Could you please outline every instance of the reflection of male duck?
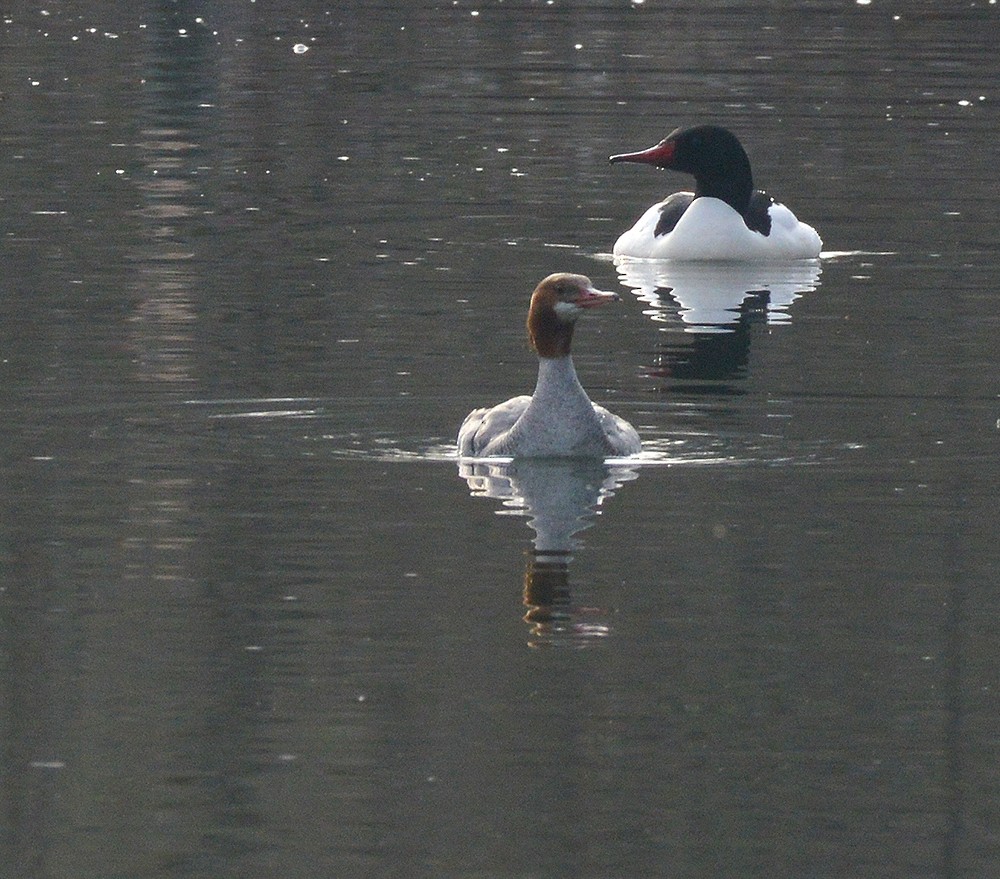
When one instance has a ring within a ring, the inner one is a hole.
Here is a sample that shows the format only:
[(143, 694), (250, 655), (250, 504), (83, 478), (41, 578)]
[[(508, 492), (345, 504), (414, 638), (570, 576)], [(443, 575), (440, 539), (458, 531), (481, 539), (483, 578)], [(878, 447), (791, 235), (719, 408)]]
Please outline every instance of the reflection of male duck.
[(748, 367), (754, 321), (749, 315), (740, 318), (731, 332), (686, 333), (664, 334), (657, 337), (654, 360), (646, 365), (644, 372), (646, 376), (673, 380), (684, 383), (687, 391), (709, 391), (714, 395), (743, 394), (739, 386), (728, 382), (743, 379)]
[(533, 636), (547, 640), (576, 639), (607, 634), (607, 627), (586, 622), (571, 604), (569, 570), (572, 551), (580, 545), (575, 535), (590, 526), (600, 507), (622, 484), (638, 477), (635, 469), (606, 465), (596, 459), (562, 459), (524, 458), (508, 463), (460, 463), (459, 472), (467, 481), (473, 495), (490, 497), (502, 501), (504, 512), (527, 516), (535, 534), (533, 551), (529, 552), (524, 582), (524, 602), (529, 608), (524, 618), (532, 627)]
[(655, 320), (665, 320), (664, 311), (667, 304), (675, 305), (678, 315), (690, 332), (707, 332), (732, 328), (747, 311), (747, 306), (762, 305), (767, 324), (788, 323), (791, 319), (788, 309), (794, 301), (817, 287), (822, 269), (818, 261), (753, 264), (637, 260), (619, 256), (616, 261), (621, 283), (633, 290), (638, 298), (652, 307), (646, 314)]
[(790, 322), (789, 306), (800, 296), (816, 289), (821, 271), (820, 263), (813, 261), (786, 263), (743, 264), (637, 260), (619, 256), (616, 263), (622, 284), (631, 288), (639, 300), (649, 306), (644, 313), (666, 330), (683, 327), (684, 333), (674, 333), (658, 346), (657, 362), (649, 368), (650, 374), (688, 380), (716, 382), (741, 376), (749, 361), (752, 326), (761, 323), (775, 325)]

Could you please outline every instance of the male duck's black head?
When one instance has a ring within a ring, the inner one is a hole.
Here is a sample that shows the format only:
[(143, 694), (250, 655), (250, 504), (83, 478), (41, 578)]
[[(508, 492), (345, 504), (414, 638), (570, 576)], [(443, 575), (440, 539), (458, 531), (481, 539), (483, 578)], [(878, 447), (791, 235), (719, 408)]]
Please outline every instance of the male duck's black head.
[(635, 162), (691, 174), (695, 181), (695, 197), (714, 197), (723, 200), (745, 217), (748, 212), (753, 191), (753, 183), (749, 159), (738, 138), (727, 129), (712, 125), (700, 125), (691, 128), (677, 129), (652, 148), (633, 153), (618, 154), (610, 157), (611, 163)]

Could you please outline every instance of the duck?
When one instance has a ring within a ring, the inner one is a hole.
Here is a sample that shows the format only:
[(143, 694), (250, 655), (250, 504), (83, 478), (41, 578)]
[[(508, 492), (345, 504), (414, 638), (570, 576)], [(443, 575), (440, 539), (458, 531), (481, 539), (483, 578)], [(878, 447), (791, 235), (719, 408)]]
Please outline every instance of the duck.
[(458, 449), (461, 457), (625, 457), (642, 451), (639, 435), (630, 423), (590, 400), (578, 378), (571, 355), (571, 343), (577, 319), (586, 311), (621, 299), (617, 294), (596, 289), (586, 276), (568, 273), (553, 273), (540, 281), (531, 296), (526, 326), (530, 343), (539, 358), (537, 381), (532, 395), (517, 396), (495, 406), (475, 409), (464, 420), (458, 433)]
[(640, 163), (691, 174), (694, 178), (694, 191), (677, 192), (651, 207), (616, 242), (613, 249), (614, 256), (653, 259), (752, 261), (814, 259), (820, 256), (823, 241), (813, 227), (799, 220), (792, 211), (763, 191), (754, 189), (749, 158), (738, 138), (730, 130), (713, 124), (676, 129), (651, 149), (609, 156), (610, 163)]

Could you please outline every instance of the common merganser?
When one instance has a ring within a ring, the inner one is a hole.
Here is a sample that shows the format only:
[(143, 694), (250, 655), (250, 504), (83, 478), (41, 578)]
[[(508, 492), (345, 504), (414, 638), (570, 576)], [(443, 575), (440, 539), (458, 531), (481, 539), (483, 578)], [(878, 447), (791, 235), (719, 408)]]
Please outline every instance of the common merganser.
[(617, 239), (613, 254), (641, 258), (696, 260), (784, 260), (818, 258), (823, 243), (814, 228), (799, 221), (791, 210), (760, 190), (754, 190), (749, 158), (736, 136), (723, 127), (703, 125), (685, 129), (677, 129), (654, 147), (641, 151), (610, 156), (610, 163), (635, 162), (694, 175), (695, 192), (677, 192), (647, 210), (632, 227)]
[(473, 410), (464, 420), (458, 435), (459, 454), (463, 456), (602, 457), (631, 455), (641, 451), (640, 438), (631, 424), (590, 401), (579, 381), (569, 352), (575, 321), (584, 310), (619, 300), (618, 294), (596, 290), (588, 277), (557, 272), (543, 279), (532, 294), (527, 321), (529, 339), (539, 358), (537, 383), (532, 396), (518, 396), (492, 407)]

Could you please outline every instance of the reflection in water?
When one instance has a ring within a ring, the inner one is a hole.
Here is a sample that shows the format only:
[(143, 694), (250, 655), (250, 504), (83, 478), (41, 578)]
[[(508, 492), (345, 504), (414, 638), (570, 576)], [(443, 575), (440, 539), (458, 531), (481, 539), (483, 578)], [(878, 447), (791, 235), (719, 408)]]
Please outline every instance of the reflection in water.
[[(690, 382), (708, 382), (712, 393), (717, 395), (726, 391), (730, 393), (743, 393), (725, 382), (742, 378), (748, 365), (751, 345), (751, 329), (759, 320), (756, 312), (749, 310), (741, 316), (731, 332), (714, 332), (673, 334), (657, 338), (655, 361), (645, 367), (646, 376)], [(687, 384), (688, 391), (696, 389), (698, 385)]]
[(821, 271), (820, 261), (806, 260), (789, 263), (697, 263), (670, 261), (638, 260), (618, 256), (615, 261), (623, 285), (632, 288), (639, 300), (651, 306), (644, 313), (655, 321), (668, 322), (667, 308), (675, 309), (688, 332), (697, 333), (732, 330), (748, 313), (758, 313), (769, 324), (789, 323), (791, 319), (788, 309), (801, 295), (816, 289)]
[(780, 264), (695, 263), (672, 261), (636, 260), (619, 256), (616, 262), (622, 284), (632, 289), (639, 300), (650, 307), (643, 311), (666, 332), (674, 331), (667, 341), (658, 345), (656, 361), (647, 368), (648, 375), (684, 380), (722, 382), (741, 377), (749, 362), (752, 326), (761, 324), (778, 325), (790, 322), (789, 307), (802, 295), (817, 288), (821, 271), (820, 262), (811, 260)]
[[(128, 258), (132, 267), (131, 291), (135, 305), (129, 320), (130, 340), (137, 380), (147, 384), (151, 397), (170, 400), (188, 395), (197, 383), (195, 337), (200, 318), (196, 293), (198, 278), (194, 247), (199, 196), (193, 177), (203, 132), (199, 130), (198, 104), (205, 86), (204, 65), (208, 48), (205, 35), (178, 41), (175, 28), (164, 20), (151, 30), (150, 50), (143, 60), (146, 87), (140, 111), (140, 140), (137, 145), (138, 169), (132, 181), (140, 200), (132, 221), (139, 232)], [(184, 523), (191, 512), (193, 480), (173, 448), (158, 438), (130, 449), (133, 491), (126, 516), (128, 532), (123, 541), (128, 553), (127, 577), (137, 594), (141, 583), (148, 588), (159, 582), (186, 582), (191, 576), (189, 569), (194, 540), (187, 536)]]
[(185, 393), (184, 387), (195, 381), (192, 353), (198, 316), (194, 289), (198, 279), (193, 241), (198, 233), (198, 215), (204, 209), (197, 183), (205, 120), (204, 106), (211, 87), (203, 74), (212, 43), (203, 29), (196, 29), (182, 40), (178, 38), (176, 25), (188, 23), (181, 20), (160, 22), (151, 31), (151, 51), (143, 62), (146, 101), (142, 108), (141, 138), (137, 144), (140, 170), (132, 181), (142, 200), (136, 213), (143, 237), (129, 257), (135, 267), (134, 292), (136, 307), (132, 319), (132, 342), (140, 380), (151, 382), (166, 394)]
[(498, 513), (527, 516), (534, 532), (533, 550), (528, 551), (524, 585), (524, 604), (529, 608), (524, 618), (531, 628), (530, 645), (563, 644), (583, 646), (610, 633), (607, 626), (593, 619), (601, 614), (599, 609), (577, 607), (572, 604), (569, 570), (573, 550), (581, 546), (576, 534), (587, 528), (603, 503), (620, 485), (637, 477), (637, 470), (589, 459), (517, 459), (508, 463), (462, 462), (459, 466), (460, 475), (467, 480), (472, 494), (502, 500), (504, 509)]

